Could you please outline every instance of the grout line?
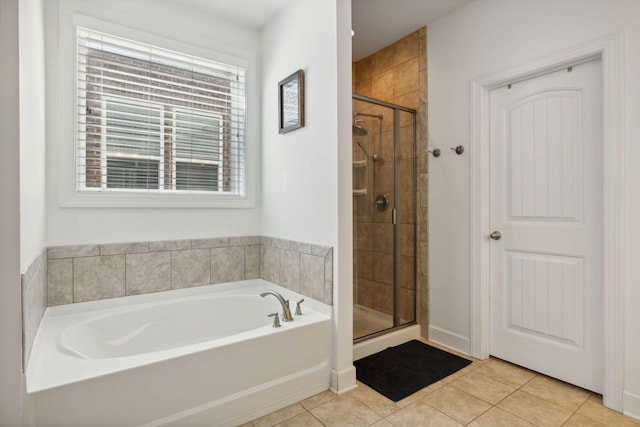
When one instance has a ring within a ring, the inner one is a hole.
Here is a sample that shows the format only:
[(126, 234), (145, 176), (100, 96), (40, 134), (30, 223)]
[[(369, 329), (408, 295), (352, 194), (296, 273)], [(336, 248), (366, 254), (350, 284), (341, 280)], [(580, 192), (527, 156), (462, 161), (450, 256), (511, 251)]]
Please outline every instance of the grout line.
[[(493, 409), (496, 406), (489, 403), (490, 407), (463, 425), (467, 426), (474, 422), (475, 420), (479, 418), (486, 413)], [(488, 403), (487, 401), (486, 403)]]
[(71, 268), (72, 266), (71, 277), (71, 285), (72, 283), (71, 290), (71, 297), (72, 303), (76, 303), (75, 292), (75, 258), (71, 258), (71, 263), (72, 261)]
[(325, 426), (325, 424), (320, 420), (311, 413), (311, 411), (305, 408), (304, 408), (307, 413), (322, 425)]
[(127, 254), (125, 251), (124, 256), (124, 296), (128, 296), (127, 276)]
[[(586, 400), (579, 405), (576, 409), (563, 424), (564, 425), (575, 415), (577, 414), (589, 419), (590, 420), (600, 423), (601, 422), (590, 417), (585, 414), (578, 414), (578, 411), (590, 400), (591, 396), (588, 396)], [(589, 392), (592, 393), (594, 392)]]
[(208, 253), (209, 251), (208, 258), (208, 264), (209, 276), (208, 283), (209, 285), (212, 284), (213, 274), (212, 264), (213, 258), (213, 248), (208, 248)]

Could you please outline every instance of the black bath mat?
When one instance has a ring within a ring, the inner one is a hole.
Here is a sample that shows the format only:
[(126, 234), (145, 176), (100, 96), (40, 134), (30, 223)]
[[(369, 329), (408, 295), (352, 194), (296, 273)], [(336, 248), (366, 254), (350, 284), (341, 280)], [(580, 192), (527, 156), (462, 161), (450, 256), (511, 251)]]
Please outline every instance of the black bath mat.
[(396, 402), (437, 381), (461, 369), (471, 363), (471, 361), (438, 349), (416, 340), (413, 340), (395, 347), (390, 347), (380, 352), (354, 362), (357, 379), (388, 398)]

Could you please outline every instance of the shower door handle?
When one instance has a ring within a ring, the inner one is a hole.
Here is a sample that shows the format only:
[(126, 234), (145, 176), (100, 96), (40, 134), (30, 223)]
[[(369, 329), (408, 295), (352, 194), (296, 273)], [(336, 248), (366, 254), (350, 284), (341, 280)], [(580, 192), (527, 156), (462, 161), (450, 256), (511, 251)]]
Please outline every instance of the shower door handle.
[(489, 236), (491, 239), (496, 240), (500, 240), (501, 238), (501, 234), (500, 232), (496, 230), (497, 231), (493, 231)]

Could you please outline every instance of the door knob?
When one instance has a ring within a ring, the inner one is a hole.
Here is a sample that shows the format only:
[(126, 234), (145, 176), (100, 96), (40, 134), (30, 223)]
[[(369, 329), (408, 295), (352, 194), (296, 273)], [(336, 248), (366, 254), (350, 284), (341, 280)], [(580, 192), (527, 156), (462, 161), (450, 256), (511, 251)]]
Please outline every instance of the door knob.
[(501, 233), (498, 231), (493, 231), (490, 235), (489, 237), (494, 240), (500, 240), (501, 238)]

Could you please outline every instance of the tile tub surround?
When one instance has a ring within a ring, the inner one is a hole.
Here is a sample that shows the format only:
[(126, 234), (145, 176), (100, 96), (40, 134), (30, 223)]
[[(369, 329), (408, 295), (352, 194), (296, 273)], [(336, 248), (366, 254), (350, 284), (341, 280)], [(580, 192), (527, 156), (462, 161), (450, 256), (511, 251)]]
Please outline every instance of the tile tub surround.
[(261, 238), (261, 247), (260, 278), (264, 279), (332, 306), (333, 280), (333, 250), (329, 247), (266, 237)]
[(43, 315), (47, 307), (47, 253), (44, 249), (25, 270), (21, 277), (22, 301), (23, 308), (22, 312), (23, 338), (23, 371), (27, 371), (26, 370), (37, 331)]
[(327, 304), (332, 304), (332, 289), (333, 251), (330, 247), (260, 236), (242, 236), (204, 239), (49, 247), (46, 253), (46, 286), (49, 306), (88, 301), (249, 279), (262, 278)]

